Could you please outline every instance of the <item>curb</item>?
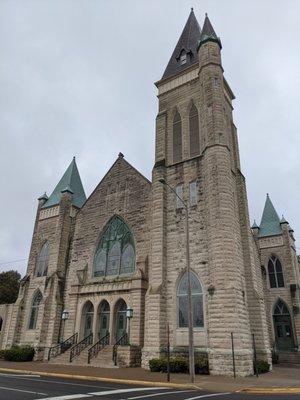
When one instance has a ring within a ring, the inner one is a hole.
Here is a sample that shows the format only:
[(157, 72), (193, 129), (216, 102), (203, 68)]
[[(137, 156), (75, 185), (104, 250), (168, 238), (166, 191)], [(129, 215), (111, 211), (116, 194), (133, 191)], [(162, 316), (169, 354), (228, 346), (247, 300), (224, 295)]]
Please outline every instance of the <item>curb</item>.
[(239, 393), (258, 394), (300, 394), (300, 387), (273, 387), (257, 388), (253, 387), (255, 388), (246, 388), (235, 391)]
[(183, 384), (167, 382), (158, 382), (137, 380), (133, 380), (113, 378), (107, 378), (101, 377), (80, 375), (70, 374), (56, 373), (37, 371), (28, 370), (24, 370), (5, 368), (0, 368), (0, 372), (7, 372), (24, 374), (31, 375), (36, 375), (61, 378), (70, 379), (84, 380), (105, 382), (116, 383), (128, 385), (143, 385), (155, 387), (166, 387), (182, 389), (202, 389), (198, 386), (193, 384)]

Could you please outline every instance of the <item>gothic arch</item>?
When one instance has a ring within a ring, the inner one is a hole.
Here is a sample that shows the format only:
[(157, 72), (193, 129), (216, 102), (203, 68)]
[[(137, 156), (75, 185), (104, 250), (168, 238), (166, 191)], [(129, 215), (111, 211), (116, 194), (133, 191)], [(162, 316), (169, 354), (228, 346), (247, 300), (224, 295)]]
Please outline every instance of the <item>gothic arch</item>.
[(173, 116), (172, 123), (172, 147), (173, 161), (174, 163), (182, 161), (182, 145), (183, 141), (182, 136), (182, 118), (177, 108)]
[(38, 288), (34, 293), (32, 297), (31, 306), (29, 317), (28, 325), (28, 329), (32, 330), (37, 328), (36, 327), (38, 318), (39, 310), (40, 305), (43, 299), (43, 296), (40, 290)]
[(199, 155), (200, 151), (200, 131), (199, 116), (199, 112), (197, 108), (194, 103), (195, 102), (191, 102), (189, 108), (188, 108), (189, 130), (189, 149), (190, 157), (194, 157)]
[(48, 240), (46, 240), (42, 245), (39, 252), (37, 256), (36, 262), (35, 275), (38, 277), (46, 276), (48, 271), (49, 260), (50, 256), (50, 245)]
[(279, 257), (275, 254), (271, 254), (268, 259), (267, 262), (267, 269), (269, 281), (269, 287), (272, 288), (281, 288), (285, 286), (284, 279), (284, 274), (282, 264)]
[(291, 314), (288, 306), (284, 300), (278, 297), (274, 304), (272, 313), (273, 319), (274, 332), (276, 347), (278, 350), (285, 351), (290, 351), (295, 349), (295, 343), (293, 331), (293, 324)]

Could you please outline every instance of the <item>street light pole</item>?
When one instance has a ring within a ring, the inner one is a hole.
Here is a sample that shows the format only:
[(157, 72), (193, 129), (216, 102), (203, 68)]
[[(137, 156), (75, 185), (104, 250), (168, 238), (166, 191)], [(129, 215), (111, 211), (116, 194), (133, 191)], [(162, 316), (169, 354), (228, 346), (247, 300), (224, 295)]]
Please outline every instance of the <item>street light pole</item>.
[(185, 210), (186, 214), (186, 267), (188, 282), (188, 287), (187, 291), (188, 297), (188, 330), (189, 336), (188, 334), (189, 340), (189, 367), (190, 379), (191, 383), (194, 383), (195, 379), (194, 353), (194, 346), (193, 323), (193, 313), (192, 304), (191, 285), (190, 262), (189, 234), (189, 212), (187, 204), (183, 200), (169, 184), (163, 178), (158, 181), (167, 186), (175, 195), (181, 202)]

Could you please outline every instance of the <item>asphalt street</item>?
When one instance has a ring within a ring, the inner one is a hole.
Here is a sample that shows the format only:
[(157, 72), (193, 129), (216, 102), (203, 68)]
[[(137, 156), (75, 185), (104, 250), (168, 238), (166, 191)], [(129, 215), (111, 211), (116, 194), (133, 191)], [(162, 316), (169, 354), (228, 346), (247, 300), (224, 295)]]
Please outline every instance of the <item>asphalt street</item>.
[(35, 375), (0, 374), (0, 400), (31, 400), (35, 399), (46, 400), (64, 400), (87, 399), (94, 400), (99, 399), (106, 400), (137, 400), (141, 399), (154, 400), (186, 400), (209, 399), (229, 400), (230, 399), (239, 400), (264, 399), (262, 400), (275, 399), (281, 400), (289, 398), (294, 399), (299, 399), (300, 395), (250, 395), (235, 393), (210, 393), (200, 390), (178, 390), (170, 388), (147, 387), (116, 384), (112, 383), (77, 380), (71, 380), (55, 378), (42, 377)]

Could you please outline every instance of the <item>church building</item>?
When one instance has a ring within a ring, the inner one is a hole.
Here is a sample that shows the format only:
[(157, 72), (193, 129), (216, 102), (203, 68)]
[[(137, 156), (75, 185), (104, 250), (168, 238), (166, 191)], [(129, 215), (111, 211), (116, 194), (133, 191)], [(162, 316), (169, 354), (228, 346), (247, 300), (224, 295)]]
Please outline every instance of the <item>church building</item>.
[[(148, 369), (150, 359), (165, 355), (169, 326), (171, 354), (188, 354), (188, 299), (187, 250), (189, 250), (192, 306), (195, 356), (204, 353), (208, 355), (210, 373), (216, 375), (232, 375), (232, 337), (234, 342), (236, 371), (240, 377), (253, 374), (253, 337), (258, 358), (271, 363), (272, 350), (285, 355), (299, 356), (298, 345), (300, 338), (300, 271), (292, 228), (284, 218), (280, 219), (268, 195), (260, 224), (250, 227), (245, 179), (240, 166), (237, 130), (232, 117), (234, 95), (224, 76), (221, 55), (222, 44), (207, 15), (201, 28), (192, 10), (161, 79), (155, 83), (158, 91), (158, 112), (156, 120), (155, 158), (151, 182), (132, 166), (121, 153), (89, 197), (85, 193), (74, 157), (49, 198), (45, 193), (39, 198), (27, 272), (22, 280), (18, 300), (12, 305), (0, 306), (1, 326), (0, 347), (8, 348), (14, 345), (33, 345), (36, 350), (36, 357), (50, 362), (100, 366), (141, 366)], [(186, 239), (187, 225), (189, 235), (188, 248)]]

